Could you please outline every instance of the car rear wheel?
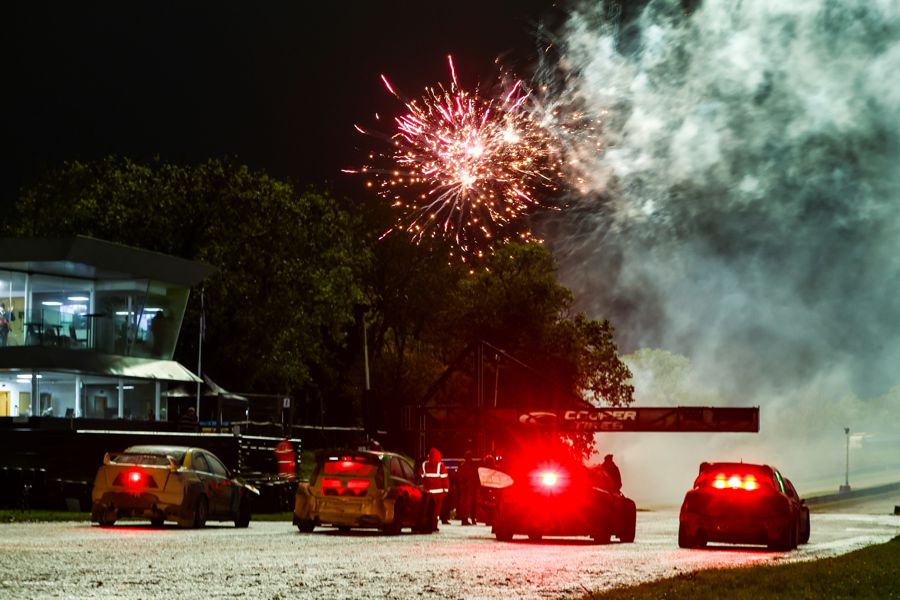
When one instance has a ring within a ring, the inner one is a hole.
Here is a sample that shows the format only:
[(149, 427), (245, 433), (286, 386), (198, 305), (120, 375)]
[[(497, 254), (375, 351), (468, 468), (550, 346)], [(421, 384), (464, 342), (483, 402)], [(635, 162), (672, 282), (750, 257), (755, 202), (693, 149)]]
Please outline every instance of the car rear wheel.
[(298, 529), (301, 533), (312, 533), (315, 527), (315, 522), (310, 519), (301, 519), (297, 525)]
[(235, 520), (235, 527), (240, 528), (248, 528), (251, 518), (251, 509), (249, 497), (244, 496), (241, 500), (237, 518)]
[(622, 528), (618, 536), (620, 541), (623, 543), (633, 543), (635, 538), (636, 528), (636, 507), (633, 501), (629, 500), (624, 511)]
[(595, 544), (609, 544), (610, 540), (610, 529), (604, 517), (600, 517), (595, 525), (594, 530), (591, 536)]
[(692, 537), (689, 535), (688, 530), (685, 524), (681, 523), (679, 526), (678, 537), (678, 543), (679, 547), (684, 548), (693, 548), (696, 544)]
[(810, 518), (809, 511), (805, 510), (801, 516), (800, 531), (798, 541), (799, 544), (807, 544), (809, 541), (811, 531), (810, 522)]
[(513, 533), (511, 529), (500, 524), (496, 524), (494, 527), (494, 533), (497, 540), (505, 542), (511, 541), (513, 538)]
[(429, 534), (434, 533), (437, 529), (437, 517), (435, 513), (435, 503), (429, 499), (424, 508), (422, 514), (419, 524), (412, 530), (416, 533)]
[(395, 501), (393, 518), (392, 522), (383, 527), (383, 532), (388, 535), (397, 535), (401, 533), (403, 520), (405, 517), (405, 507), (404, 502), (400, 499)]
[(208, 502), (205, 496), (201, 496), (197, 499), (197, 503), (195, 507), (194, 517), (192, 526), (195, 528), (201, 528), (205, 526), (208, 516)]
[(774, 540), (770, 541), (768, 545), (769, 549), (777, 551), (789, 551), (797, 547), (797, 535), (798, 525), (796, 521), (783, 529), (779, 537)]

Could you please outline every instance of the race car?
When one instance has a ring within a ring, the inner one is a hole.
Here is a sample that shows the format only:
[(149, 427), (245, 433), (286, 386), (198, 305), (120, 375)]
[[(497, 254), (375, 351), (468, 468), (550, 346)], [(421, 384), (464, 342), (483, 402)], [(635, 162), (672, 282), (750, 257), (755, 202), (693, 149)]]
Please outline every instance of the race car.
[(174, 521), (183, 528), (203, 527), (208, 520), (234, 521), (236, 527), (247, 527), (251, 519), (251, 497), (260, 493), (254, 487), (233, 476), (221, 461), (209, 451), (199, 448), (175, 446), (143, 445), (129, 447), (123, 452), (107, 453), (97, 472), (92, 492), (92, 521), (102, 526), (111, 526), (119, 519), (129, 517), (141, 517), (149, 519), (154, 526), (162, 526), (165, 521)]
[(700, 465), (699, 472), (692, 489), (687, 492), (680, 511), (678, 543), (681, 548), (704, 548), (708, 542), (718, 542), (742, 544), (766, 544), (770, 549), (786, 551), (808, 542), (810, 535), (809, 509), (797, 493), (792, 483), (773, 467), (766, 465), (726, 462), (705, 462)]
[(433, 499), (418, 482), (412, 463), (403, 455), (387, 452), (336, 449), (317, 453), (316, 464), (308, 482), (300, 482), (296, 490), (293, 522), (302, 533), (312, 532), (316, 526), (329, 525), (342, 529), (359, 528), (377, 528), (387, 534), (396, 535), (406, 526), (419, 533), (431, 533), (437, 529), (437, 516)]
[[(539, 540), (546, 536), (591, 536), (595, 543), (607, 544), (614, 535), (620, 542), (629, 543), (635, 541), (636, 507), (634, 502), (612, 486), (599, 470), (586, 467), (582, 462), (572, 459), (544, 457), (511, 465), (508, 473), (510, 484), (502, 489), (492, 529), (498, 541), (511, 541), (516, 534), (525, 534), (532, 540)], [(479, 469), (483, 482), (488, 474)]]

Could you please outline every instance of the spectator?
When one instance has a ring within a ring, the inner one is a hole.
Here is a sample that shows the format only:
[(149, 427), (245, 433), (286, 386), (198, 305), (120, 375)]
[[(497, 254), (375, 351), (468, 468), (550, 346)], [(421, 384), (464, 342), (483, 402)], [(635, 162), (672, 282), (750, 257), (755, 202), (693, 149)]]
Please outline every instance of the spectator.
[(186, 412), (181, 415), (178, 422), (178, 430), (184, 432), (194, 432), (198, 431), (198, 419), (196, 413), (195, 408), (192, 406), (187, 408)]
[(5, 303), (0, 303), (0, 347), (6, 347), (10, 330), (11, 329), (12, 311), (7, 311)]
[(434, 501), (434, 508), (435, 522), (441, 514), (441, 510), (444, 498), (449, 490), (449, 477), (446, 467), (442, 461), (442, 456), (439, 450), (435, 448), (430, 448), (428, 459), (422, 463), (420, 474), (423, 480), (425, 488), (432, 497)]
[(465, 451), (464, 460), (459, 467), (457, 474), (458, 485), (457, 508), (457, 516), (463, 526), (477, 524), (476, 515), (476, 510), (478, 494), (480, 483), (476, 465), (471, 451)]
[(603, 470), (606, 474), (610, 483), (610, 491), (615, 492), (619, 492), (621, 489), (622, 483), (619, 469), (613, 460), (613, 454), (607, 454), (604, 458), (602, 465)]

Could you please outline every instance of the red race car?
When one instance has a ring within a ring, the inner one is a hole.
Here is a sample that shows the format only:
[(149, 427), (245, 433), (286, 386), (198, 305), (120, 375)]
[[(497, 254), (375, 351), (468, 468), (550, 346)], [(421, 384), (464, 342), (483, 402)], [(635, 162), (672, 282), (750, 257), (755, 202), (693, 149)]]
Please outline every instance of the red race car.
[(699, 474), (692, 489), (687, 492), (680, 513), (678, 543), (681, 548), (704, 548), (709, 541), (741, 544), (766, 544), (770, 549), (786, 551), (808, 542), (810, 534), (809, 510), (789, 480), (771, 466), (742, 463), (720, 462), (715, 463), (705, 462), (700, 465)]

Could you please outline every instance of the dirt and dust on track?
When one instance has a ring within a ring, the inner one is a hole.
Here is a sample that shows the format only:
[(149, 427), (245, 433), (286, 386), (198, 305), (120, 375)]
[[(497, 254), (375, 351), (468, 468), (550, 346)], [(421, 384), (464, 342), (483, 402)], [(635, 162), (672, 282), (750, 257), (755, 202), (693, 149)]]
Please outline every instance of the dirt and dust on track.
[(703, 568), (800, 561), (838, 555), (900, 535), (900, 518), (880, 508), (855, 512), (813, 513), (811, 542), (792, 552), (772, 552), (760, 547), (713, 546), (702, 551), (677, 548), (677, 508), (639, 512), (636, 543), (595, 545), (587, 538), (552, 538), (536, 543), (520, 537), (508, 543), (496, 542), (487, 526), (442, 525), (438, 534), (386, 536), (374, 531), (341, 532), (327, 527), (303, 535), (288, 522), (252, 522), (249, 529), (236, 529), (228, 523), (212, 524), (201, 530), (181, 530), (172, 526), (156, 529), (146, 522), (121, 523), (105, 529), (82, 522), (0, 524), (0, 598), (305, 598), (338, 599), (380, 598), (400, 600), (425, 598), (468, 599), (577, 598), (588, 592), (636, 584)]

